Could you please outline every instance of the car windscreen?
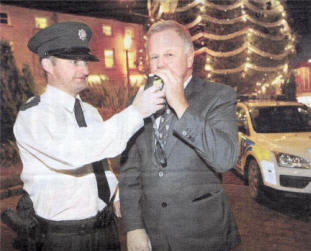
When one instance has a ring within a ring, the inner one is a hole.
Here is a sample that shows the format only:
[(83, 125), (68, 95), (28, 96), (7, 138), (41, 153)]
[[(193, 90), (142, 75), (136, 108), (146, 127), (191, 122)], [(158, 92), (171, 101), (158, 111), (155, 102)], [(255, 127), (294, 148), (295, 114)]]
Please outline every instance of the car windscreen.
[(310, 109), (305, 106), (267, 106), (265, 107), (256, 107), (250, 108), (250, 114), (254, 130), (258, 133), (298, 132), (311, 132), (311, 113)]

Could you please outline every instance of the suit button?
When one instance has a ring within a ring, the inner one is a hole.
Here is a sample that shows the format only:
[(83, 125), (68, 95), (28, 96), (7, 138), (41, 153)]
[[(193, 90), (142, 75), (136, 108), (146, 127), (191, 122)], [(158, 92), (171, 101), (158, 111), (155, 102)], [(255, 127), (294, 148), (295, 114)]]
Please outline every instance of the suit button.
[(167, 207), (167, 203), (165, 202), (163, 202), (162, 205), (163, 208), (166, 208)]
[(164, 172), (163, 171), (159, 171), (159, 177), (163, 177), (164, 176)]
[(182, 131), (182, 135), (185, 136), (187, 135), (187, 133), (184, 129), (184, 131)]
[(85, 228), (86, 227), (85, 224), (81, 224), (80, 228), (81, 226), (81, 228), (79, 232), (81, 234), (85, 234), (86, 233)]

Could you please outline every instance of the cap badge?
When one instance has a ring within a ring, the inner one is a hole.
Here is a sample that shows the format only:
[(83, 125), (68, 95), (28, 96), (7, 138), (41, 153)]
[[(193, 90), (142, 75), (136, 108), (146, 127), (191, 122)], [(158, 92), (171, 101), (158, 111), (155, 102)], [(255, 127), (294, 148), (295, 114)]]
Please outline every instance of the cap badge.
[(84, 29), (80, 29), (78, 32), (79, 37), (81, 40), (85, 40), (87, 36), (86, 31)]

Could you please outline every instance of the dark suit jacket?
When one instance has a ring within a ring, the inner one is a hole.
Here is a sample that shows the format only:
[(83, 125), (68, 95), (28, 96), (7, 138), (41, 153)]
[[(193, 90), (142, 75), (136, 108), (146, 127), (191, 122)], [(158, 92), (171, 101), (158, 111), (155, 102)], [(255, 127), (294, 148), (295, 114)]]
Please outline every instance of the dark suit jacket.
[(153, 250), (161, 250), (159, 242), (168, 242), (172, 251), (191, 250), (226, 250), (240, 243), (240, 238), (233, 215), (218, 174), (231, 169), (237, 161), (238, 153), (237, 125), (235, 115), (235, 109), (236, 95), (232, 88), (224, 85), (209, 82), (193, 77), (185, 91), (187, 99), (190, 105), (180, 119), (178, 120), (175, 114), (171, 131), (167, 141), (168, 165), (164, 169), (158, 166), (153, 153), (154, 149), (153, 130), (151, 119), (145, 121), (145, 126), (129, 142), (127, 152), (125, 152), (120, 175), (120, 198), (124, 230), (128, 231), (140, 228), (145, 228), (152, 242)]

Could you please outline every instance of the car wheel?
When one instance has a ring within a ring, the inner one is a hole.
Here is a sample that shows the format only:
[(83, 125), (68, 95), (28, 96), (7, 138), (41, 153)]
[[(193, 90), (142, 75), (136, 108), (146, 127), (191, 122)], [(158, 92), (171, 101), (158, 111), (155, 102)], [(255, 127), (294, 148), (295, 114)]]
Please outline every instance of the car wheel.
[(259, 202), (260, 201), (263, 199), (263, 192), (262, 187), (263, 189), (263, 183), (262, 178), (259, 167), (256, 161), (255, 160), (251, 160), (249, 163), (248, 174), (248, 182), (250, 194), (253, 199)]

